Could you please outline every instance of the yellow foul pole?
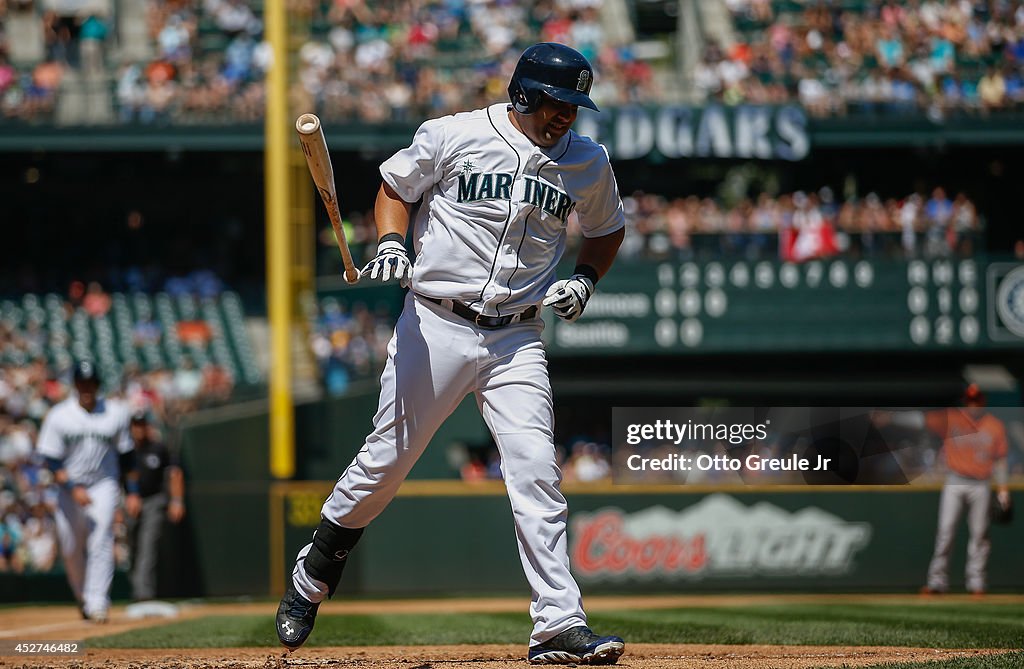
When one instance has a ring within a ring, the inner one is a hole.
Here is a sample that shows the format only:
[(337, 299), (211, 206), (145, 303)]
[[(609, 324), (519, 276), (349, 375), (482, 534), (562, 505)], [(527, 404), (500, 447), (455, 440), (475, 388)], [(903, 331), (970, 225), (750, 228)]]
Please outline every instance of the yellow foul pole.
[(270, 473), (277, 478), (291, 478), (295, 469), (294, 418), (292, 397), (291, 322), (292, 317), (290, 211), (288, 180), (290, 127), (287, 91), (288, 60), (285, 0), (265, 0), (264, 11), (266, 36), (273, 53), (273, 62), (266, 77), (265, 174), (267, 270), (268, 315), (271, 337), (269, 384), (270, 404)]

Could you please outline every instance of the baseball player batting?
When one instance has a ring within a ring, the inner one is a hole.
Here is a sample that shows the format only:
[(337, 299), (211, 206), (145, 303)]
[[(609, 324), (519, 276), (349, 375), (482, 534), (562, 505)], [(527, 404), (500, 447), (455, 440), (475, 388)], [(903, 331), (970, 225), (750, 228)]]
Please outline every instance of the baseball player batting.
[[(622, 638), (596, 635), (588, 628), (579, 588), (569, 570), (566, 533), (567, 503), (560, 491), (553, 439), (553, 404), (542, 340), (541, 305), (550, 306), (558, 317), (571, 322), (581, 315), (600, 277), (610, 268), (624, 235), (624, 212), (606, 149), (571, 130), (579, 106), (597, 109), (590, 97), (593, 69), (579, 52), (560, 44), (542, 43), (525, 50), (507, 88), (512, 102), (423, 122), (410, 145), (380, 165), (383, 181), (374, 206), (379, 238), (377, 255), (360, 272), (371, 280), (412, 280), (388, 352), (374, 428), (322, 507), (322, 518), (311, 543), (301, 549), (276, 618), (279, 639), (289, 649), (299, 648), (311, 633), (320, 601), (336, 592), (346, 558), (366, 528), (386, 507), (437, 429), (468, 393), (473, 393), (501, 454), (503, 476), (512, 508), (521, 562), (532, 591), (531, 614), (534, 624), (528, 655), (531, 662), (613, 664), (624, 651)], [(565, 250), (567, 217), (575, 210), (584, 236), (573, 275), (556, 281), (556, 265)], [(417, 256), (414, 274), (404, 243), (414, 213), (412, 236)]]
[(59, 489), (56, 522), (59, 543), (69, 583), (84, 618), (101, 623), (107, 621), (110, 604), (110, 590), (115, 566), (113, 526), (115, 511), (121, 500), (119, 477), (122, 466), (126, 468), (126, 510), (131, 515), (137, 515), (141, 507), (129, 428), (130, 412), (126, 404), (99, 396), (100, 379), (93, 363), (83, 361), (76, 364), (73, 372), (75, 392), (52, 408), (42, 423), (36, 451), (45, 459)]

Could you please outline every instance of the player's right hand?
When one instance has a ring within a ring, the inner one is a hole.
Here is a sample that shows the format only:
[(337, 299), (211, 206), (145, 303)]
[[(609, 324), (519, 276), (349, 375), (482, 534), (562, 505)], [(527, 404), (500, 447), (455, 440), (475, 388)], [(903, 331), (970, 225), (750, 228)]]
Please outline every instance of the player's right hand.
[(386, 282), (393, 278), (399, 279), (403, 286), (407, 285), (408, 281), (411, 276), (411, 263), (404, 245), (396, 241), (384, 241), (379, 244), (376, 255), (361, 271), (361, 276), (374, 280)]
[(574, 274), (570, 279), (557, 281), (550, 286), (543, 301), (543, 306), (551, 306), (558, 317), (569, 322), (574, 322), (582, 314), (589, 299), (594, 291), (594, 282), (584, 274)]
[(88, 493), (87, 489), (83, 486), (74, 486), (71, 490), (72, 497), (76, 503), (83, 507), (90, 505), (92, 500)]

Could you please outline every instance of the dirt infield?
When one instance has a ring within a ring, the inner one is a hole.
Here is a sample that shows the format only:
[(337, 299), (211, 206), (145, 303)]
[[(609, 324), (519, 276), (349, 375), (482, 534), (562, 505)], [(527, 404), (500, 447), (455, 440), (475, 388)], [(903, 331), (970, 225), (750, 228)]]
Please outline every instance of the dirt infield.
[[(184, 649), (87, 649), (81, 655), (26, 657), (0, 653), (0, 669), (23, 667), (53, 667), (61, 669), (202, 669), (280, 669), (335, 666), (373, 669), (396, 666), (411, 669), (439, 669), (470, 664), (476, 669), (502, 669), (525, 666), (525, 646), (490, 645), (482, 646), (343, 647), (303, 649), (290, 654), (276, 648)], [(852, 647), (666, 644), (627, 644), (627, 651), (618, 665), (643, 669), (808, 669), (814, 667), (859, 667), (887, 662), (936, 660), (1004, 652), (996, 649), (966, 650), (889, 647)], [(122, 608), (114, 608), (109, 624), (97, 625), (81, 620), (76, 608), (67, 606), (40, 606), (0, 609), (0, 645), (9, 647), (12, 641), (83, 639), (167, 623), (158, 619), (128, 620)], [(360, 614), (393, 613), (526, 611), (529, 602), (522, 598), (365, 601), (333, 601), (325, 603), (322, 612)], [(722, 596), (589, 597), (588, 608), (593, 611), (706, 606), (747, 606), (756, 604), (821, 603), (822, 595), (730, 595)], [(212, 615), (267, 615), (269, 623), (276, 607), (270, 602), (220, 604), (187, 602), (181, 606), (179, 620)], [(830, 595), (828, 601), (853, 602), (930, 603), (927, 599), (912, 596)], [(1024, 595), (990, 596), (992, 603), (1022, 603)], [(941, 601), (958, 601), (951, 595)]]
[[(61, 669), (139, 669), (143, 667), (159, 669), (282, 669), (312, 667), (351, 667), (374, 669), (397, 666), (412, 669), (440, 669), (471, 664), (474, 669), (506, 669), (527, 667), (523, 646), (489, 645), (483, 646), (347, 647), (302, 649), (291, 654), (276, 650), (247, 648), (223, 649), (151, 650), (147, 649), (91, 650), (78, 657), (0, 658), (0, 667), (53, 667)], [(893, 661), (922, 661), (981, 655), (995, 652), (984, 650), (946, 650), (874, 647), (839, 648), (803, 646), (746, 646), (630, 644), (618, 666), (646, 669), (807, 669), (814, 667), (858, 667)]]

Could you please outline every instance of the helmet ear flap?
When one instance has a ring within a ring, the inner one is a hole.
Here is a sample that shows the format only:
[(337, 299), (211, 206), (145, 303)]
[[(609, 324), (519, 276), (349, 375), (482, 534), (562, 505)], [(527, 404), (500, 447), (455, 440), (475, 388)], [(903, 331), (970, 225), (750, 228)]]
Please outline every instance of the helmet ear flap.
[(540, 92), (535, 90), (529, 90), (520, 83), (517, 82), (515, 86), (510, 91), (510, 96), (513, 107), (517, 112), (524, 114), (531, 114), (535, 112), (539, 106)]

